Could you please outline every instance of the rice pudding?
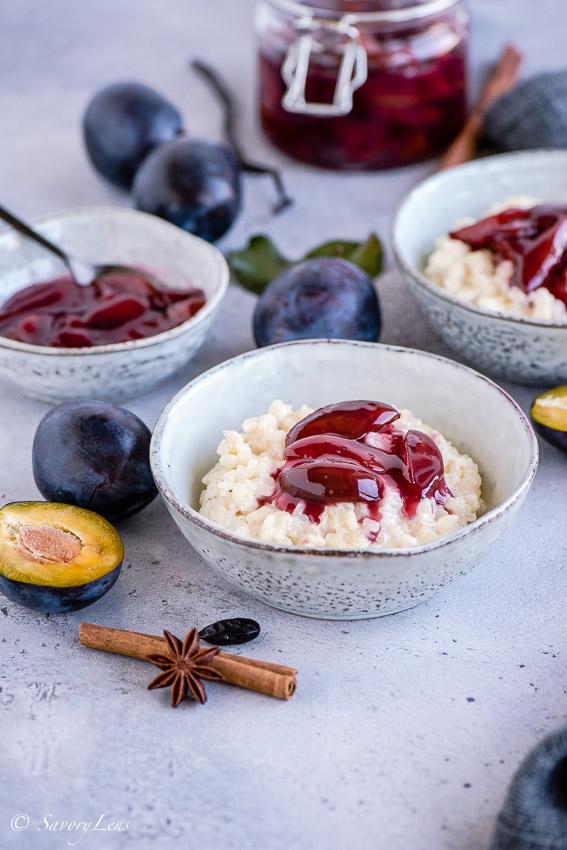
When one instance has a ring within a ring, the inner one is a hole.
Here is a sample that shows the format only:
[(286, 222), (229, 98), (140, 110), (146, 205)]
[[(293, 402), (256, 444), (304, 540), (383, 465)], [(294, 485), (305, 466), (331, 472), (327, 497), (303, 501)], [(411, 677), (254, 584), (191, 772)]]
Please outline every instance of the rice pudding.
[(489, 212), (488, 217), (479, 220), (469, 219), (458, 222), (455, 231), (440, 238), (428, 259), (424, 271), (428, 279), (453, 296), (488, 311), (518, 318), (567, 322), (567, 205), (540, 204), (536, 199), (523, 196), (509, 199)]
[(475, 461), (459, 452), (444, 436), (407, 411), (374, 402), (345, 402), (315, 411), (305, 405), (296, 410), (281, 401), (274, 401), (265, 414), (245, 420), (240, 431), (225, 431), (217, 451), (219, 460), (204, 477), (199, 512), (220, 526), (245, 538), (277, 545), (359, 549), (415, 547), (448, 535), (476, 519), (482, 510), (481, 479)]

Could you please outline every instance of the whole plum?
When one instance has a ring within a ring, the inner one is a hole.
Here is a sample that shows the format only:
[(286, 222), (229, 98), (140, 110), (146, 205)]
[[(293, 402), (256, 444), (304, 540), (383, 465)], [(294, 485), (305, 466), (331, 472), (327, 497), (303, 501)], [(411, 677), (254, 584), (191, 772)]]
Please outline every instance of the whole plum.
[(231, 227), (240, 209), (241, 199), (240, 171), (237, 159), (229, 147), (216, 142), (184, 138), (164, 145), (153, 152), (140, 167), (135, 179), (133, 189), (134, 200), (137, 208), (165, 219), (193, 234), (212, 242), (216, 241)]
[(154, 148), (179, 136), (183, 131), (181, 115), (174, 106), (157, 92), (145, 85), (134, 82), (120, 82), (108, 86), (98, 91), (88, 105), (83, 118), (83, 133), (85, 145), (90, 159), (97, 172), (116, 185), (127, 189), (131, 187), (135, 175), (142, 162)]
[(34, 479), (42, 495), (48, 500), (90, 509), (112, 521), (118, 520), (140, 511), (158, 495), (149, 464), (150, 432), (146, 425), (130, 411), (105, 402), (93, 400), (64, 402), (46, 414), (39, 425), (34, 438), (32, 457)]
[(298, 339), (331, 338), (377, 341), (381, 330), (381, 312), (378, 298), (371, 279), (359, 267), (345, 260), (333, 258), (316, 258), (303, 261), (284, 271), (270, 283), (259, 298), (253, 315), (253, 329), (257, 346), (264, 346)]

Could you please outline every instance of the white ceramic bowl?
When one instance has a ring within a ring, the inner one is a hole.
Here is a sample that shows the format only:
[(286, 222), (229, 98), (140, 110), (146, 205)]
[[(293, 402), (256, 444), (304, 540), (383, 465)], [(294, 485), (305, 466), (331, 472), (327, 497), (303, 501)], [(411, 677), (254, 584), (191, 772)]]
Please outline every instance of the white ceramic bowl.
[[(414, 350), (359, 342), (318, 340), (287, 343), (243, 354), (212, 369), (190, 382), (164, 409), (154, 431), (150, 456), (154, 477), (169, 510), (184, 535), (209, 564), (233, 584), (269, 604), (298, 614), (333, 619), (352, 619), (379, 616), (409, 608), (425, 600), (453, 578), (470, 570), (508, 527), (530, 488), (538, 463), (537, 439), (527, 418), (513, 400), (489, 379), (453, 361)], [(484, 515), (452, 536), (418, 548), (374, 551), (338, 550), (275, 546), (245, 540), (228, 532), (197, 513), (203, 474), (216, 462), (216, 450), (224, 429), (240, 429), (244, 418), (265, 413), (271, 401), (278, 398), (299, 407), (303, 402), (315, 408), (333, 402), (362, 398), (381, 400), (410, 410), (446, 435), (460, 450), (469, 453), (479, 464), (487, 510)]]
[(547, 151), (505, 154), (486, 158), (447, 170), (430, 177), (411, 191), (401, 204), (394, 223), (393, 240), (396, 259), (418, 303), (433, 327), (451, 348), (481, 370), (508, 380), (526, 384), (557, 384), (567, 382), (567, 323), (507, 317), (493, 314), (459, 300), (429, 281), (422, 272), (427, 257), (433, 249), (436, 239), (452, 230), (459, 219), (469, 216), (479, 217), (492, 207), (512, 196), (527, 195), (549, 202), (567, 201), (567, 151)]
[[(31, 345), (0, 337), (0, 373), (24, 394), (51, 402), (80, 398), (121, 400), (143, 394), (189, 361), (203, 342), (228, 285), (229, 275), (227, 264), (221, 252), (212, 245), (156, 217), (129, 208), (111, 207), (95, 207), (71, 210), (35, 221), (36, 228), (72, 253), (89, 261), (139, 265), (162, 276), (166, 283), (179, 288), (197, 286), (204, 290), (207, 298), (205, 306), (191, 319), (168, 331), (142, 340), (87, 348), (69, 349)], [(31, 283), (51, 279), (66, 272), (59, 261), (38, 246), (10, 230), (0, 233), (0, 305), (15, 292)]]

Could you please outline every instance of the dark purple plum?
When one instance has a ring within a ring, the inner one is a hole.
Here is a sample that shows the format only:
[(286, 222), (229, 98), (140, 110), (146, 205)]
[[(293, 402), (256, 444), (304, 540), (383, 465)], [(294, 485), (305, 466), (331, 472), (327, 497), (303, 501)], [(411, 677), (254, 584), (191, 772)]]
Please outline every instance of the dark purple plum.
[(178, 110), (160, 94), (144, 84), (133, 82), (120, 82), (105, 87), (98, 91), (88, 105), (83, 118), (83, 137), (89, 157), (97, 172), (114, 184), (122, 188), (129, 189), (142, 162), (154, 148), (177, 137), (183, 132), (182, 118)]
[(47, 613), (59, 614), (78, 610), (95, 602), (108, 592), (117, 580), (122, 566), (124, 551), (119, 534), (104, 518), (90, 511), (70, 505), (45, 502), (20, 502), (7, 504), (0, 511), (0, 593), (20, 605)]
[(149, 504), (157, 494), (149, 463), (150, 432), (146, 425), (130, 411), (105, 402), (90, 400), (64, 402), (47, 413), (38, 426), (34, 439), (32, 457), (35, 482), (42, 495), (49, 500), (87, 508), (113, 521), (122, 519), (139, 511)]
[(68, 613), (82, 609), (96, 602), (110, 590), (117, 580), (122, 568), (121, 563), (111, 571), (102, 577), (76, 586), (62, 587), (51, 587), (12, 580), (0, 575), (0, 593), (18, 605), (45, 613), (52, 614), (61, 614)]
[(284, 271), (270, 283), (259, 298), (253, 315), (253, 327), (255, 339), (258, 347), (297, 339), (332, 338), (377, 341), (381, 330), (381, 312), (378, 298), (371, 279), (359, 267), (348, 261), (334, 258), (316, 258), (303, 261)]
[(147, 158), (137, 173), (133, 188), (134, 201), (137, 208), (165, 219), (191, 233), (211, 242), (218, 240), (230, 228), (239, 212), (241, 203), (240, 169), (237, 160), (229, 147), (216, 142), (190, 139), (181, 139), (162, 146)]

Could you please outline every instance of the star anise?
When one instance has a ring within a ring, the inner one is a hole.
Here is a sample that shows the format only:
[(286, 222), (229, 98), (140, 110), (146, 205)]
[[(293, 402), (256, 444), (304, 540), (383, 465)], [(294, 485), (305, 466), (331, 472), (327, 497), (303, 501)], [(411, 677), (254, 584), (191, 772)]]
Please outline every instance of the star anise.
[(222, 675), (208, 664), (219, 652), (218, 646), (201, 650), (198, 630), (194, 627), (188, 633), (183, 641), (168, 631), (163, 632), (168, 645), (168, 653), (148, 656), (147, 660), (154, 664), (163, 671), (148, 685), (148, 689), (155, 689), (171, 686), (171, 704), (175, 709), (188, 694), (202, 705), (208, 700), (201, 679), (222, 681)]

